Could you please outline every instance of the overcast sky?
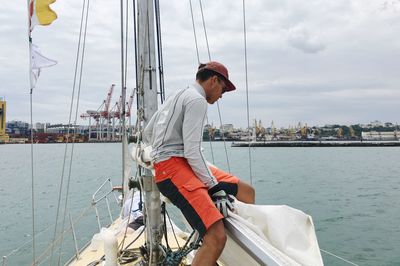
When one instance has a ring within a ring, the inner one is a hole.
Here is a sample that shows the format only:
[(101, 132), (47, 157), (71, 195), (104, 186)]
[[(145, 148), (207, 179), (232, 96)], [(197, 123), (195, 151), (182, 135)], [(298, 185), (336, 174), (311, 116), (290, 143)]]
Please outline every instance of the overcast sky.
[[(388, 121), (400, 124), (400, 0), (337, 0), (333, 1), (313, 0), (246, 0), (248, 71), (250, 118), (260, 120), (268, 127), (273, 119), (276, 126), (296, 125), (300, 121), (309, 125), (368, 123), (373, 120)], [(35, 90), (33, 110), (35, 122), (67, 123), (73, 82), (82, 0), (59, 1), (52, 5), (59, 18), (48, 27), (38, 26), (33, 31), (33, 42), (38, 45), (45, 56), (58, 61), (56, 66), (43, 69)], [(111, 84), (117, 84), (112, 103), (116, 102), (120, 94), (120, 40), (119, 1), (98, 0), (90, 2), (90, 9), (86, 51), (83, 73), (79, 113), (97, 109), (103, 101)], [(236, 84), (237, 91), (224, 95), (220, 102), (223, 123), (231, 123), (238, 127), (247, 126), (245, 80), (242, 0), (202, 0), (212, 59), (223, 63), (229, 68), (231, 80)], [(29, 121), (29, 62), (26, 0), (4, 1), (0, 6), (0, 97), (6, 97), (8, 107), (7, 120)], [(189, 0), (161, 1), (161, 13), (166, 91), (168, 95), (192, 82), (197, 68), (197, 60), (190, 13)], [(192, 0), (201, 60), (205, 63), (208, 59), (198, 0)], [(130, 55), (128, 85), (130, 91), (135, 85), (133, 59)], [(209, 106), (209, 118), (215, 125), (219, 125), (216, 106)], [(80, 125), (88, 122), (79, 120)]]

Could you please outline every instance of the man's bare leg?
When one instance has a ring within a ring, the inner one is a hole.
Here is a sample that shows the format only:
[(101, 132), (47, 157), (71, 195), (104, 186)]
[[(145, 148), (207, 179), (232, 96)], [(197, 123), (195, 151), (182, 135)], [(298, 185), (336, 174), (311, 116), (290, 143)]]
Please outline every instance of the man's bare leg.
[(194, 259), (191, 266), (215, 266), (218, 259), (222, 252), (226, 242), (227, 238), (225, 232), (223, 221), (219, 220), (212, 225), (207, 231), (203, 238), (203, 243), (201, 247), (196, 254)]
[(236, 198), (240, 201), (245, 202), (243, 203), (254, 204), (255, 202), (255, 191), (253, 187), (246, 183), (240, 180), (239, 179), (238, 188), (238, 192), (236, 196)]

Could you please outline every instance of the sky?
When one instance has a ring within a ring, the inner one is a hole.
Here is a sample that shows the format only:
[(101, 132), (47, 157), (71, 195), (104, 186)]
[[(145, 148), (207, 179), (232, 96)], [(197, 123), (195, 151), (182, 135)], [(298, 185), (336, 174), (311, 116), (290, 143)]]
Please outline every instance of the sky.
[[(368, 123), (375, 120), (400, 124), (400, 0), (331, 0), (252, 0), (245, 3), (246, 17), (249, 115), (251, 124), (254, 119), (261, 120), (264, 126), (270, 126), (272, 120), (277, 127), (286, 127), (304, 123), (311, 125)], [(42, 69), (40, 77), (33, 92), (33, 122), (68, 123), (82, 5), (82, 0), (57, 1), (51, 7), (59, 17), (49, 26), (36, 26), (32, 33), (33, 43), (39, 46), (42, 54), (59, 62), (55, 66)], [(105, 98), (111, 84), (116, 84), (111, 106), (118, 100), (121, 88), (120, 45), (120, 1), (98, 0), (90, 2), (90, 8), (78, 114), (98, 109)], [(224, 63), (229, 70), (230, 79), (238, 87), (236, 91), (224, 94), (220, 102), (222, 124), (232, 123), (237, 127), (247, 127), (246, 82), (243, 19), (243, 2), (227, 0), (202, 0), (205, 21), (210, 50), (211, 59)], [(26, 1), (4, 1), (0, 7), (0, 96), (7, 100), (7, 120), (30, 121), (29, 90), (28, 19)], [(166, 92), (167, 96), (193, 82), (198, 63), (193, 32), (189, 1), (171, 0), (161, 2), (161, 20)], [(208, 61), (207, 47), (202, 25), (199, 1), (192, 0), (201, 63)], [(135, 87), (133, 48), (133, 43), (129, 42), (127, 94)], [(217, 106), (209, 106), (209, 122), (216, 126), (220, 125)], [(78, 118), (78, 124), (89, 123)]]

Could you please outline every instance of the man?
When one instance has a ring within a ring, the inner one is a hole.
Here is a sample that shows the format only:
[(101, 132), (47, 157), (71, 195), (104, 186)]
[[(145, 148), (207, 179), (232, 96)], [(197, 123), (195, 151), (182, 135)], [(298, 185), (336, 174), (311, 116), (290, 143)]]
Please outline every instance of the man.
[(203, 237), (203, 242), (194, 259), (192, 265), (199, 265), (203, 266), (210, 265), (214, 266), (226, 243), (226, 236), (222, 219), (227, 216), (228, 210), (233, 208), (228, 194), (236, 196), (238, 200), (248, 203), (254, 203), (254, 189), (234, 176), (208, 165), (201, 151), (204, 121), (207, 114), (207, 103), (213, 104), (222, 97), (225, 92), (232, 91), (236, 89), (228, 77), (228, 71), (225, 66), (217, 62), (210, 62), (206, 64), (201, 64), (196, 75), (196, 83), (170, 96), (151, 119), (143, 134), (143, 141), (151, 145), (153, 150), (151, 155), (153, 159), (155, 171), (155, 180), (161, 193), (180, 209), (188, 221)]

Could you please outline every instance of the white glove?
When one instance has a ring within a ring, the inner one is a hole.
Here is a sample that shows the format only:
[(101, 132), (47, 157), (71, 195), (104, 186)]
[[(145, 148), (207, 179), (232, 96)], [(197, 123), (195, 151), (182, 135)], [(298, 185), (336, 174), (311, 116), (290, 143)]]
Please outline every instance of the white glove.
[(223, 189), (219, 188), (218, 184), (208, 190), (209, 195), (210, 195), (212, 200), (213, 200), (216, 207), (221, 213), (224, 217), (225, 219), (228, 215), (228, 209), (233, 212), (234, 208), (233, 204), (234, 199), (233, 198), (228, 196), (228, 195)]

